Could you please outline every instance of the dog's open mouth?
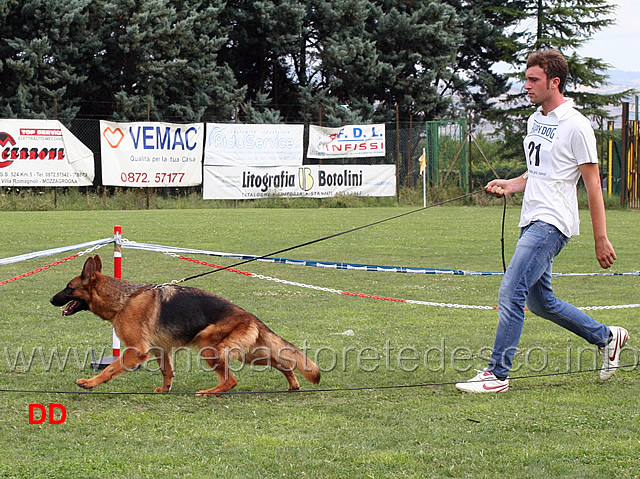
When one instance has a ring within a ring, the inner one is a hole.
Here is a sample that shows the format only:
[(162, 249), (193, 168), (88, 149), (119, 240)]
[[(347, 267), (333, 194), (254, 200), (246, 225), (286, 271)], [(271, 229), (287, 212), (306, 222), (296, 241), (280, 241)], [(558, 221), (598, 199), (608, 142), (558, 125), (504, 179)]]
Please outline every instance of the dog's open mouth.
[(69, 316), (74, 314), (79, 311), (89, 309), (87, 303), (81, 300), (73, 300), (68, 303), (66, 307), (63, 309), (62, 314), (64, 316)]

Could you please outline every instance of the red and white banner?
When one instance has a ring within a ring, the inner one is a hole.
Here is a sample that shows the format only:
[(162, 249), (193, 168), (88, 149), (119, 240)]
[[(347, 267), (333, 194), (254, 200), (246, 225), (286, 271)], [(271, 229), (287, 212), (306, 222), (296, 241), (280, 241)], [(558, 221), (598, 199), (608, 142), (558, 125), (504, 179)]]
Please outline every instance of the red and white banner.
[(297, 167), (229, 167), (204, 165), (203, 199), (253, 199), (271, 197), (331, 197), (340, 194), (350, 194), (358, 196), (396, 196), (396, 165), (308, 165)]
[(351, 125), (338, 128), (327, 128), (313, 125), (309, 126), (309, 140), (307, 154), (307, 158), (336, 158), (385, 156), (385, 124), (375, 124), (373, 125)]
[(66, 186), (85, 186), (92, 185), (94, 177), (94, 156), (90, 149), (81, 143), (66, 127), (56, 120), (40, 120), (0, 119), (0, 185), (17, 187)]
[(175, 187), (196, 186), (202, 184), (202, 160), (204, 140), (204, 123), (178, 124), (151, 122), (120, 123), (100, 121), (102, 180), (104, 185), (135, 187)]

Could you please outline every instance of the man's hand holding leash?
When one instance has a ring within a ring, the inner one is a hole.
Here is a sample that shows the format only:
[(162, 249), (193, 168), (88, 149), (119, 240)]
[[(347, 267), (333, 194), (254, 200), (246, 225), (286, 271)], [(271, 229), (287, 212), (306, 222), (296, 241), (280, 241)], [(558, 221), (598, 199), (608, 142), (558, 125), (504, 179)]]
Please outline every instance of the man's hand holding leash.
[(526, 176), (526, 172), (525, 174), (515, 178), (509, 179), (495, 179), (489, 182), (485, 187), (485, 192), (499, 198), (510, 194), (524, 192), (527, 181)]

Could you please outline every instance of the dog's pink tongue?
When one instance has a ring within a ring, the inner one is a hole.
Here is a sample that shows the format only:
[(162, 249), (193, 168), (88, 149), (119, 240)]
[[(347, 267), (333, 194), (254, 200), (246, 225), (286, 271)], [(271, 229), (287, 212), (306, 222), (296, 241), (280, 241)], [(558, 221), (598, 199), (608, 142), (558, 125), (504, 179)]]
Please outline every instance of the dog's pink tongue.
[(62, 316), (66, 316), (70, 314), (70, 313), (73, 309), (76, 303), (75, 301), (71, 301), (62, 312)]

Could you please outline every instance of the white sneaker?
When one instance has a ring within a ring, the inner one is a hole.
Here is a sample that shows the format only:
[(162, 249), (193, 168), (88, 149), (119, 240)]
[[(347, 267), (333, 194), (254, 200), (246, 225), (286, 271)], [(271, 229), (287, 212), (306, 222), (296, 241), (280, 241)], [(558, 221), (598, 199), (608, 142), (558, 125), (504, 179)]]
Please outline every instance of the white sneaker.
[(509, 387), (509, 379), (507, 378), (503, 380), (498, 379), (492, 372), (485, 368), (483, 371), (477, 370), (478, 374), (466, 382), (456, 383), (455, 386), (460, 391), (472, 393), (494, 393), (507, 392)]
[(610, 329), (612, 338), (606, 346), (600, 349), (600, 351), (603, 355), (603, 366), (600, 372), (600, 379), (604, 381), (612, 377), (616, 372), (619, 365), (620, 353), (628, 338), (628, 331), (621, 327), (611, 326)]

